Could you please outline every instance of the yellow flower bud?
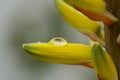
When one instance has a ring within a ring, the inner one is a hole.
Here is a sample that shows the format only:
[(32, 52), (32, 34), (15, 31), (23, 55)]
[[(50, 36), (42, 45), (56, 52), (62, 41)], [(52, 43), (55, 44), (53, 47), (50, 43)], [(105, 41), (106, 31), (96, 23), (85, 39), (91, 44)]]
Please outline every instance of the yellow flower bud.
[(87, 45), (82, 44), (78, 44), (68, 43), (62, 38), (59, 37), (55, 38), (51, 40), (47, 43), (42, 43), (38, 42), (34, 43), (23, 44), (23, 48), (33, 57), (36, 59), (41, 60), (48, 62), (56, 63), (65, 64), (75, 64), (90, 63), (91, 61), (91, 47)]
[(56, 5), (58, 9), (66, 20), (67, 21), (76, 29), (81, 32), (89, 36), (89, 38), (92, 34), (96, 39), (97, 36), (101, 37), (101, 35), (103, 39), (103, 35), (101, 31), (101, 27), (104, 26), (101, 22), (95, 21), (94, 21), (90, 19), (85, 15), (70, 5), (63, 0), (55, 0), (56, 4)]

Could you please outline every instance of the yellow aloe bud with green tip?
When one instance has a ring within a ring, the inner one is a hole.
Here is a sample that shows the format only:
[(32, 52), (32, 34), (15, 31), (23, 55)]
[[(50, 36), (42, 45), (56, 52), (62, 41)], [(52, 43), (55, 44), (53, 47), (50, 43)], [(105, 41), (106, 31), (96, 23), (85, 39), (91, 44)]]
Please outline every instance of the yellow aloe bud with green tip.
[(92, 54), (93, 64), (96, 71), (100, 79), (101, 80), (118, 80), (116, 67), (115, 66), (111, 58), (107, 52), (106, 53), (105, 49), (103, 49), (101, 45), (98, 43), (94, 43), (93, 47), (92, 48)]
[(87, 45), (81, 44), (80, 44), (66, 43), (68, 42), (64, 39), (59, 37), (57, 37), (51, 40), (47, 43), (39, 43), (41, 42), (33, 43), (23, 44), (23, 48), (33, 57), (36, 59), (48, 62), (56, 63), (65, 64), (80, 64), (87, 63), (91, 62), (91, 47)]
[(55, 0), (56, 4), (56, 5), (58, 9), (66, 20), (75, 28), (79, 31), (89, 36), (89, 38), (91, 34), (92, 35), (96, 37), (97, 36), (102, 37), (100, 38), (104, 39), (103, 35), (101, 31), (101, 26), (102, 26), (104, 25), (100, 22), (96, 21), (94, 21), (90, 19), (85, 15), (68, 4), (63, 0)]

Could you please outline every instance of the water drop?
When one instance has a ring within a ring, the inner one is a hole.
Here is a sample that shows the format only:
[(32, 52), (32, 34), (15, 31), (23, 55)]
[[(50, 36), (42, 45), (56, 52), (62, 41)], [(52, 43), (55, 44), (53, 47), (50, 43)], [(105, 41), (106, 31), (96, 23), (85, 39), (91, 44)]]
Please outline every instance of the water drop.
[(41, 42), (39, 40), (37, 43), (41, 44)]
[(48, 42), (50, 43), (58, 46), (62, 46), (68, 43), (67, 42), (65, 39), (64, 39), (60, 37), (55, 37), (57, 38), (53, 38), (53, 39)]

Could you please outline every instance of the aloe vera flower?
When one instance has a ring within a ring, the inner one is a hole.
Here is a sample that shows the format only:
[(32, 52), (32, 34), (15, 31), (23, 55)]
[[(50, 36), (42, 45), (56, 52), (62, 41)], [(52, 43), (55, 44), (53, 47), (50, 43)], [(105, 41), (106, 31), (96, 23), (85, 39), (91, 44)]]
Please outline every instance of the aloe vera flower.
[[(117, 18), (107, 11), (106, 7), (106, 3), (102, 0), (55, 0), (55, 5), (56, 3), (57, 8), (62, 15), (68, 23), (69, 23), (77, 30), (81, 32), (86, 35), (92, 40), (90, 44), (88, 45), (77, 43), (70, 43), (68, 42), (64, 39), (60, 37), (57, 37), (52, 39), (48, 42), (39, 42), (23, 44), (23, 48), (34, 58), (38, 60), (46, 61), (47, 62), (63, 64), (72, 65), (80, 65), (94, 69), (97, 75), (98, 79), (99, 80), (118, 80), (118, 76), (116, 68), (112, 59), (104, 47), (104, 32), (102, 32), (102, 28), (107, 27), (109, 27), (116, 22), (117, 22)], [(117, 41), (119, 42), (119, 36)]]
[(73, 43), (67, 43), (67, 41), (65, 39), (58, 37), (56, 38), (55, 38), (51, 40), (47, 43), (43, 43), (39, 42), (33, 43), (23, 44), (23, 48), (34, 58), (38, 60), (40, 60), (48, 62), (63, 64), (74, 65), (81, 65), (95, 69), (95, 70), (98, 75), (99, 80), (117, 80), (117, 72), (114, 64), (112, 60), (108, 54), (102, 47), (99, 43), (94, 42), (94, 43), (91, 44), (93, 45), (88, 45)]

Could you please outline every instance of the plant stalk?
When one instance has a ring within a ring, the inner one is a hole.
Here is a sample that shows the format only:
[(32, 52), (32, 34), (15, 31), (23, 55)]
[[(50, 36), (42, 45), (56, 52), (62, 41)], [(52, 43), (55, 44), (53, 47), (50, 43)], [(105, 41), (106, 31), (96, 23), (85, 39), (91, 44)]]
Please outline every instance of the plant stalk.
[(105, 45), (107, 50), (111, 56), (116, 66), (118, 73), (118, 80), (120, 80), (120, 44), (117, 43), (117, 39), (119, 34), (120, 34), (120, 0), (104, 0), (106, 1), (108, 10), (116, 17), (118, 18), (118, 22), (108, 27), (105, 27), (105, 37), (106, 37), (105, 41)]

